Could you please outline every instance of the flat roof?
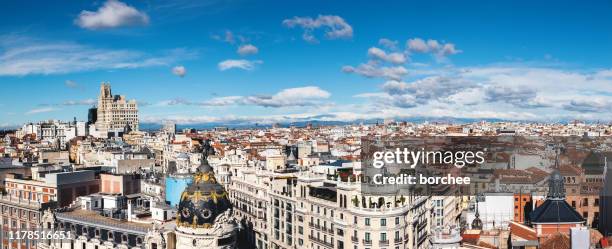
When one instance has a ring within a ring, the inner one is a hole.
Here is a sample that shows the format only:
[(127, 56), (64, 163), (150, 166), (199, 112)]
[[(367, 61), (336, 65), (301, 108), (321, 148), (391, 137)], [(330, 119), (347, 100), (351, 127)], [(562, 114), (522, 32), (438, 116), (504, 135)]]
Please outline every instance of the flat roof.
[(66, 212), (57, 212), (56, 217), (61, 220), (71, 221), (71, 222), (83, 224), (94, 224), (98, 227), (105, 229), (112, 230), (123, 230), (130, 231), (135, 233), (146, 234), (148, 230), (152, 227), (152, 223), (147, 223), (129, 222), (124, 220), (120, 220), (103, 216), (96, 212), (87, 210), (79, 209), (74, 210)]

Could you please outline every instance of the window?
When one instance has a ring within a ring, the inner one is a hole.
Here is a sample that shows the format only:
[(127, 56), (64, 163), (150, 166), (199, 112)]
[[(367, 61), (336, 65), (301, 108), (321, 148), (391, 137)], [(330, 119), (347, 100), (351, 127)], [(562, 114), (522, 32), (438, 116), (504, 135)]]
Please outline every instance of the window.
[(366, 226), (370, 226), (370, 218), (365, 218), (365, 224)]
[(384, 227), (385, 225), (386, 227), (386, 219), (385, 218), (381, 218), (380, 221), (380, 226)]
[(401, 218), (397, 217), (395, 219), (395, 224), (398, 225), (399, 225), (400, 221), (400, 219)]
[(368, 232), (366, 232), (365, 235), (365, 241), (371, 241), (370, 237), (370, 233)]
[(401, 232), (397, 231), (395, 233), (395, 240), (398, 241), (400, 240), (400, 233)]
[(386, 233), (381, 233), (380, 236), (380, 240), (383, 241), (387, 241), (387, 238)]
[(358, 224), (358, 218), (356, 217), (354, 217), (354, 224)]

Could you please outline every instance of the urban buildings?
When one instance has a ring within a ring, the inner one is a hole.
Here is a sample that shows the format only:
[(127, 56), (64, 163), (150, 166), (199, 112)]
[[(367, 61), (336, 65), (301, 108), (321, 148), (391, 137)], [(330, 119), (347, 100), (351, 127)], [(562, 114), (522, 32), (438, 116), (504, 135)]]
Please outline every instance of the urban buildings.
[[(612, 126), (601, 124), (545, 124), (490, 122), (458, 124), (393, 122), (388, 120), (383, 124), (363, 124), (324, 126), (253, 128), (233, 129), (218, 127), (209, 130), (179, 129), (172, 123), (165, 124), (161, 130), (138, 131), (138, 113), (135, 103), (111, 94), (110, 84), (101, 85), (98, 110), (90, 112), (89, 126), (74, 122), (48, 121), (24, 125), (21, 129), (7, 133), (0, 143), (3, 196), (0, 201), (2, 231), (41, 228), (51, 231), (72, 231), (76, 237), (69, 240), (9, 240), (2, 234), (2, 248), (94, 249), (119, 248), (227, 248), (390, 249), (469, 248), (546, 248), (584, 239), (586, 230), (592, 245), (604, 245), (609, 237), (609, 172), (606, 159)], [(450, 135), (463, 139), (479, 137), (489, 152), (481, 166), (467, 166), (464, 173), (474, 179), (474, 184), (464, 188), (438, 186), (436, 194), (415, 189), (404, 192), (370, 192), (363, 186), (368, 165), (361, 138), (379, 138), (406, 137), (425, 140), (430, 148), (442, 148), (449, 145), (440, 138)]]
[(32, 169), (32, 177), (25, 177), (20, 174), (9, 174), (5, 181), (5, 193), (0, 198), (0, 209), (2, 213), (0, 217), (2, 224), (0, 228), (0, 238), (2, 242), (3, 248), (36, 248), (36, 243), (33, 241), (21, 240), (10, 240), (8, 236), (8, 231), (32, 231), (40, 228), (43, 212), (52, 208), (68, 206), (79, 196), (81, 196), (99, 192), (99, 182), (95, 177), (93, 171), (85, 171), (63, 172), (63, 170), (48, 170), (38, 167)]
[(90, 133), (85, 122), (81, 121), (64, 122), (56, 120), (49, 120), (34, 124), (30, 123), (23, 125), (20, 130), (16, 133), (16, 137), (23, 137), (27, 135), (32, 135), (35, 139), (49, 144), (55, 148), (60, 149), (66, 149), (67, 142), (76, 137), (82, 136), (86, 136)]

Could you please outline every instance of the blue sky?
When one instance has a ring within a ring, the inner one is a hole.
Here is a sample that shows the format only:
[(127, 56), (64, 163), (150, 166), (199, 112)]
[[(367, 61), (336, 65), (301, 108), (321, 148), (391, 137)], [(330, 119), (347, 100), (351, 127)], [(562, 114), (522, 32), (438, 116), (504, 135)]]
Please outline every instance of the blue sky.
[(381, 118), (446, 117), (483, 119), (488, 118), (553, 121), (563, 119), (611, 120), (612, 86), (612, 18), (609, 14), (612, 5), (609, 1), (591, 2), (587, 5), (576, 1), (424, 1), (420, 2), (380, 1), (303, 1), (205, 1), (136, 1), (69, 1), (62, 3), (43, 1), (9, 1), (2, 4), (0, 29), (0, 127), (47, 119), (85, 119), (87, 109), (97, 97), (100, 81), (111, 81), (114, 94), (122, 94), (139, 102), (142, 122), (176, 121), (183, 124), (214, 122), (287, 122), (311, 119), (348, 121), (358, 119)]

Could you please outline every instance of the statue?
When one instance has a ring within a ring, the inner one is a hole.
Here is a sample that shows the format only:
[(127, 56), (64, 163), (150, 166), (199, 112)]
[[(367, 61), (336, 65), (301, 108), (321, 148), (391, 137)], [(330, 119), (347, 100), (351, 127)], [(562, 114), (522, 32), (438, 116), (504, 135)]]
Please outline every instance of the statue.
[(205, 139), (202, 146), (202, 150), (203, 160), (207, 160), (208, 156), (210, 155), (214, 155), (215, 153), (214, 148), (210, 145), (210, 141), (209, 139)]

